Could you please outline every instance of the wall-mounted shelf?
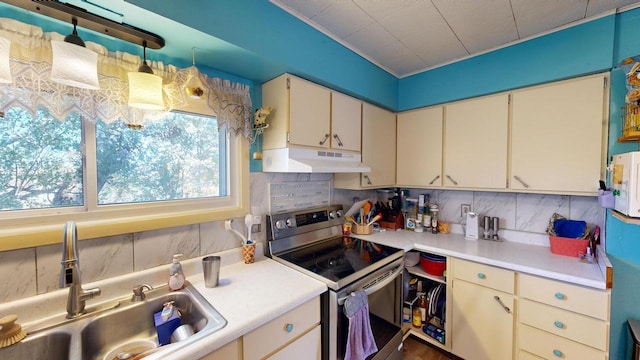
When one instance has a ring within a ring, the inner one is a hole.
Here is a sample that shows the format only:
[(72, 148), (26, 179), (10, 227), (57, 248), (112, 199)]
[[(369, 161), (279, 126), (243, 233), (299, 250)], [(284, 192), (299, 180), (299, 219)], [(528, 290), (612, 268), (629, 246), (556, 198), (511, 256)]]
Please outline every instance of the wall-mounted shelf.
[(611, 209), (611, 215), (623, 222), (630, 224), (639, 225), (640, 225), (640, 218), (636, 218), (627, 216), (615, 210)]

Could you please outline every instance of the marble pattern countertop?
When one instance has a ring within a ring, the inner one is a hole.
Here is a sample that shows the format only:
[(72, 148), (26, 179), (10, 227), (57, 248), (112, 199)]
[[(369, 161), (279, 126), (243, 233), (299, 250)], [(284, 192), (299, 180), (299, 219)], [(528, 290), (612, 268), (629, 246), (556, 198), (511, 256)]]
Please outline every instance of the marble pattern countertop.
[(552, 254), (549, 247), (533, 245), (507, 241), (477, 240), (467, 240), (462, 234), (444, 234), (418, 233), (404, 230), (390, 231), (375, 232), (370, 235), (351, 235), (354, 237), (402, 249), (406, 251), (416, 250), (473, 261), (525, 273), (599, 289), (606, 289), (605, 279), (597, 264), (581, 263), (577, 258)]

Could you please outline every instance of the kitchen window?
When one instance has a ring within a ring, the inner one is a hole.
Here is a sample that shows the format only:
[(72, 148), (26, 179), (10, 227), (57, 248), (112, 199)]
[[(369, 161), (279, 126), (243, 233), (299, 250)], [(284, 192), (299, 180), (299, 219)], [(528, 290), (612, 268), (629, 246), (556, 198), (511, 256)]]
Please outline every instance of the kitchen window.
[[(5, 230), (17, 225), (16, 230), (64, 223), (65, 219), (73, 219), (82, 224), (83, 219), (102, 224), (85, 236), (89, 237), (104, 236), (215, 220), (237, 216), (247, 204), (248, 160), (243, 157), (247, 141), (222, 127), (218, 128), (217, 117), (177, 111), (167, 112), (157, 119), (146, 121), (141, 128), (131, 127), (121, 121), (108, 123), (87, 121), (75, 112), (63, 120), (56, 118), (42, 105), (33, 114), (18, 105), (9, 109), (0, 120), (0, 226)], [(0, 233), (0, 248), (15, 248), (29, 245), (22, 242), (4, 243)], [(41, 243), (36, 237), (33, 241), (36, 246)]]

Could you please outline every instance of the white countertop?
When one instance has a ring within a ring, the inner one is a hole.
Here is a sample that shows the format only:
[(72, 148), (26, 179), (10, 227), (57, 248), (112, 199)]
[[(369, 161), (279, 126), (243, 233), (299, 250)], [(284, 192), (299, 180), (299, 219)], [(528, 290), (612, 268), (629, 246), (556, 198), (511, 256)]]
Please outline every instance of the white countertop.
[(229, 342), (240, 337), (316, 297), (325, 292), (327, 288), (325, 284), (268, 258), (263, 257), (250, 264), (237, 262), (221, 268), (218, 287), (212, 288), (206, 288), (201, 273), (189, 278), (191, 283), (228, 322), (225, 327), (204, 339), (171, 354), (171, 359), (195, 359), (203, 356), (223, 346)]
[(606, 289), (605, 279), (597, 264), (581, 263), (577, 258), (553, 254), (548, 247), (506, 241), (478, 240), (467, 240), (462, 234), (433, 234), (425, 232), (419, 233), (404, 230), (390, 231), (375, 232), (370, 235), (351, 235), (354, 237), (402, 249), (408, 251), (413, 249), (477, 262), (525, 273), (600, 289)]

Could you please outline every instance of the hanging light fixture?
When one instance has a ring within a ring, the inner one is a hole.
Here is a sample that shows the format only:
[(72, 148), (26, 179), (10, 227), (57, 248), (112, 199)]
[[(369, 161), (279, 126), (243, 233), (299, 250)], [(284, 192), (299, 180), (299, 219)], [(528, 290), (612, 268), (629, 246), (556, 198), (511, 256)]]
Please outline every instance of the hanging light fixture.
[(10, 50), (11, 44), (10, 40), (0, 37), (0, 82), (5, 84), (12, 83), (12, 78), (10, 66)]
[(129, 86), (129, 99), (128, 104), (132, 107), (148, 110), (159, 110), (164, 109), (164, 104), (162, 90), (162, 77), (154, 75), (151, 68), (146, 61), (146, 50), (147, 44), (145, 40), (143, 43), (143, 61), (137, 72), (128, 72)]
[(86, 48), (83, 40), (78, 36), (77, 29), (77, 19), (72, 17), (73, 32), (65, 37), (63, 41), (51, 40), (52, 52), (53, 56), (51, 77), (52, 81), (66, 85), (81, 88), (95, 90), (99, 88), (97, 69), (97, 64), (98, 54), (95, 52)]
[(184, 86), (184, 90), (188, 97), (192, 99), (204, 99), (206, 95), (206, 88), (200, 79), (200, 75), (198, 70), (195, 64), (195, 46), (192, 50), (192, 67), (189, 68), (189, 73), (187, 81)]

